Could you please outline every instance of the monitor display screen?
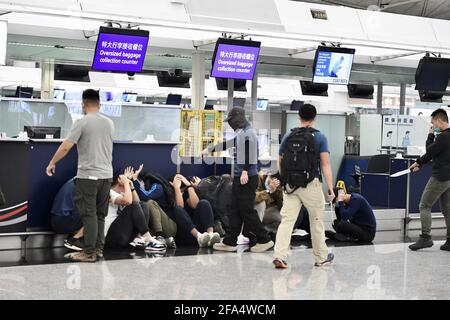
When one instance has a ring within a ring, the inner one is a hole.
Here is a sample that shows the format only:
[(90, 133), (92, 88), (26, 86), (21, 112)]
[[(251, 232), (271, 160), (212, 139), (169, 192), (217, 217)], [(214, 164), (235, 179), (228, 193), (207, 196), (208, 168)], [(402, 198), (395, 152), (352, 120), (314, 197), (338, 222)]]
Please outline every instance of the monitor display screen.
[(124, 92), (122, 96), (122, 101), (124, 102), (131, 103), (135, 103), (137, 100), (138, 93), (128, 93)]
[(259, 55), (261, 42), (245, 40), (237, 40), (233, 39), (219, 38), (216, 45), (212, 61), (211, 77), (214, 77), (232, 79), (251, 80), (253, 79)]
[(149, 32), (142, 30), (115, 28), (105, 27), (100, 27), (96, 48), (92, 65), (92, 70), (103, 71), (132, 72), (141, 72), (143, 67), (149, 38)]
[(64, 100), (65, 94), (65, 90), (63, 89), (54, 89), (53, 98), (55, 100)]
[(415, 90), (425, 90), (441, 92), (445, 92), (449, 82), (450, 76), (450, 59), (429, 57), (424, 57), (420, 60), (415, 76), (416, 83)]
[(59, 139), (61, 136), (61, 127), (56, 127), (34, 126), (24, 126), (24, 131), (27, 132), (28, 137), (32, 139)]
[(316, 52), (313, 68), (313, 83), (332, 84), (345, 85), (349, 84), (355, 49), (319, 46)]
[(15, 97), (20, 98), (31, 98), (33, 94), (33, 88), (31, 87), (27, 87), (17, 86), (16, 90)]
[(269, 100), (267, 99), (258, 99), (256, 103), (256, 110), (262, 111), (266, 111), (268, 107), (269, 103)]
[(169, 94), (167, 97), (166, 101), (166, 105), (180, 105), (182, 99), (182, 95), (174, 94)]

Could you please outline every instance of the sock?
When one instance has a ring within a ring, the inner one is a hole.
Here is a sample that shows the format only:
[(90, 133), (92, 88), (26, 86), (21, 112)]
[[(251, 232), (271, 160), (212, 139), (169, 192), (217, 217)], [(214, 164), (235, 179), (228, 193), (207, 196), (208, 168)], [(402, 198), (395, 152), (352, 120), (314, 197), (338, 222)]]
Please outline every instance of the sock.
[(156, 232), (155, 235), (155, 237), (162, 236), (160, 237), (164, 237), (164, 233), (162, 232)]

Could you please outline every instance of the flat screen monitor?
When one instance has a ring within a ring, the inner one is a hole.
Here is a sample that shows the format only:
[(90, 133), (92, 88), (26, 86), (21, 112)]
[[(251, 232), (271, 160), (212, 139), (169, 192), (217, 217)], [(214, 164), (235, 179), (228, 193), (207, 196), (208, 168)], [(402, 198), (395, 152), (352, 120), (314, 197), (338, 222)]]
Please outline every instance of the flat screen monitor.
[(122, 101), (124, 102), (131, 103), (135, 103), (137, 100), (138, 93), (130, 93), (124, 92), (122, 96)]
[(123, 100), (122, 96), (123, 96), (122, 92), (113, 92), (102, 90), (99, 91), (100, 101), (101, 103), (110, 102), (122, 102)]
[(347, 85), (349, 84), (355, 49), (332, 47), (319, 46), (316, 52), (313, 67), (313, 83)]
[(65, 90), (63, 89), (54, 89), (53, 95), (53, 99), (56, 100), (64, 100), (65, 96)]
[(31, 87), (27, 87), (17, 86), (16, 90), (15, 97), (20, 98), (31, 98), (33, 94), (33, 88)]
[(105, 27), (100, 27), (96, 47), (92, 64), (92, 70), (101, 71), (109, 71), (138, 73), (142, 71), (149, 39), (149, 32), (144, 30), (129, 29)]
[(237, 97), (233, 98), (233, 106), (237, 107), (241, 107), (244, 108), (246, 100), (246, 98), (235, 98)]
[(256, 110), (262, 111), (266, 111), (268, 107), (269, 103), (269, 100), (267, 99), (257, 99), (256, 106)]
[(215, 50), (213, 56), (211, 74), (212, 77), (232, 79), (249, 80), (253, 80), (254, 74), (259, 56), (261, 42), (246, 40), (240, 40), (223, 38), (219, 38), (216, 43)]
[(56, 127), (34, 126), (24, 126), (24, 131), (27, 132), (29, 138), (34, 139), (59, 139), (61, 136), (61, 127)]
[(166, 101), (166, 105), (179, 105), (181, 104), (182, 96), (183, 95), (173, 94), (169, 94), (167, 97)]
[[(215, 78), (216, 80), (217, 89), (219, 90), (226, 91), (228, 90), (228, 79), (224, 78)], [(246, 84), (246, 80), (234, 80), (234, 91), (240, 91), (245, 92), (247, 91)]]
[(450, 76), (450, 59), (430, 57), (424, 57), (420, 60), (415, 76), (416, 85), (415, 88), (417, 90), (424, 90), (440, 92), (445, 92), (449, 82)]

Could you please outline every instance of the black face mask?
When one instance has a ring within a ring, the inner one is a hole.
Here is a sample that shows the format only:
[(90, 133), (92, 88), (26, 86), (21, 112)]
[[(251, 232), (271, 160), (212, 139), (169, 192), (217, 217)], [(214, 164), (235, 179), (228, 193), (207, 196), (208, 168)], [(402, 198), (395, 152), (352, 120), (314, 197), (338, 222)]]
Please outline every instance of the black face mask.
[(240, 119), (233, 118), (229, 120), (228, 123), (233, 130), (235, 131), (241, 128), (240, 125), (241, 125), (241, 121), (238, 120)]

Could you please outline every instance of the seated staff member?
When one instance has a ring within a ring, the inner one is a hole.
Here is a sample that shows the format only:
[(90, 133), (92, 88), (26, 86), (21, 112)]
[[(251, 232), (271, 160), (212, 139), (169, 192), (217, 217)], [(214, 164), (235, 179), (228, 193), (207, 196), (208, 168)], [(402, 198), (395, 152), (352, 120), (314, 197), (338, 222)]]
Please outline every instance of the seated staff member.
[(79, 213), (75, 205), (74, 201), (75, 185), (73, 177), (65, 183), (58, 192), (53, 202), (53, 205), (51, 211), (51, 222), (52, 230), (57, 234), (69, 234), (68, 238), (64, 242), (65, 247), (71, 250), (78, 251), (82, 251), (84, 245), (83, 242), (83, 224)]
[(105, 237), (106, 235), (105, 245), (109, 248), (121, 248), (130, 245), (137, 247), (144, 247), (151, 251), (164, 251), (167, 247), (158, 241), (150, 235), (148, 227), (148, 209), (145, 205), (143, 208), (138, 195), (131, 180), (126, 176), (130, 176), (130, 172), (126, 170), (124, 175), (120, 175), (118, 178), (114, 179), (110, 193), (110, 202), (108, 214), (105, 220)]
[(359, 242), (369, 243), (372, 242), (375, 237), (376, 231), (376, 219), (372, 208), (366, 199), (362, 195), (355, 193), (347, 194), (341, 189), (335, 189), (335, 194), (338, 193), (337, 200), (335, 206), (335, 211), (337, 219), (334, 223), (333, 226), (336, 232), (335, 239), (341, 241), (355, 240)]
[(178, 231), (177, 238), (181, 242), (187, 244), (192, 244), (196, 242), (202, 247), (212, 246), (216, 243), (220, 242), (220, 235), (214, 231), (214, 215), (212, 207), (208, 200), (200, 200), (196, 192), (194, 185), (181, 175), (176, 174), (171, 184), (174, 189), (176, 206), (172, 218), (177, 223)]

